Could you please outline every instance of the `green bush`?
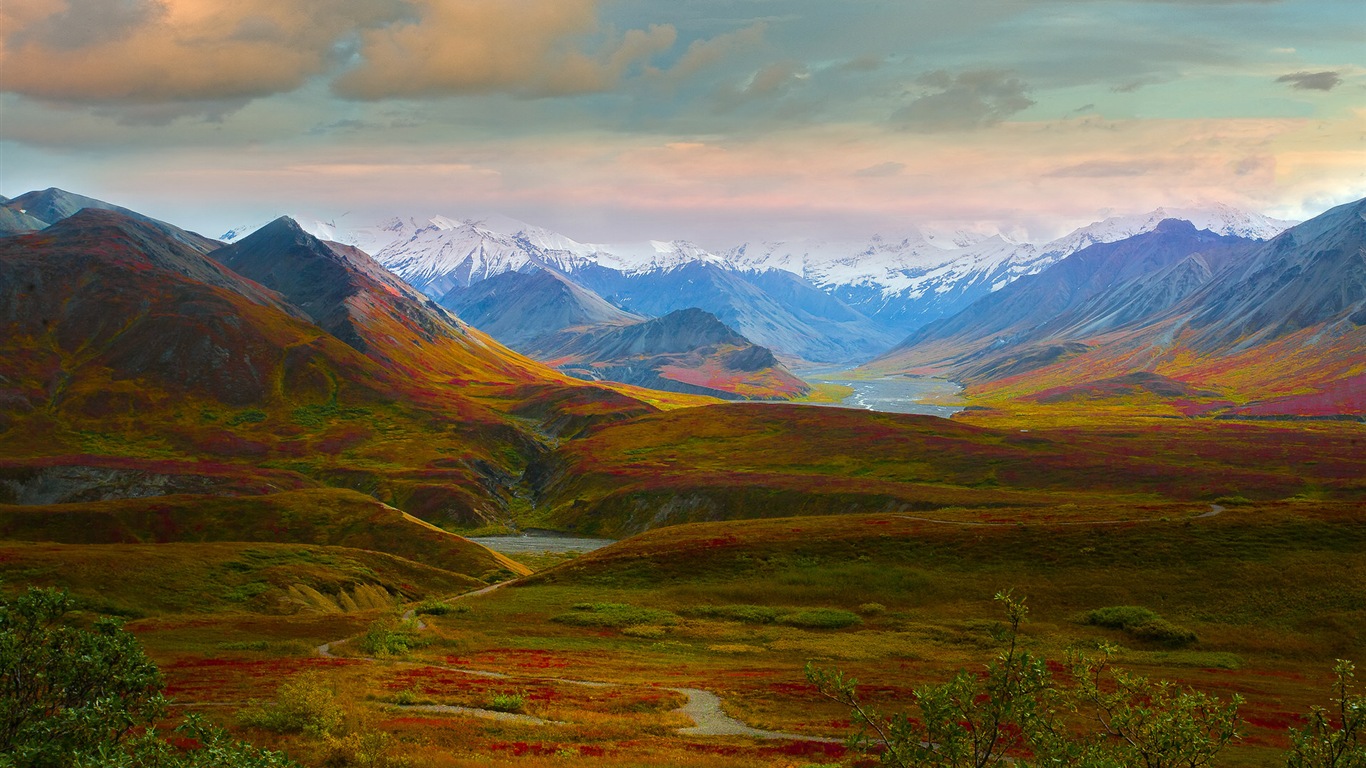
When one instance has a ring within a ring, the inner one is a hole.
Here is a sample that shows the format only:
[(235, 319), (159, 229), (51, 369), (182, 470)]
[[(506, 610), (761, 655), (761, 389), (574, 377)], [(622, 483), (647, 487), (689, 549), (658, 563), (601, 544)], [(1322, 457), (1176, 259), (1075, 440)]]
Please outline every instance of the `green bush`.
[(552, 621), (577, 626), (619, 628), (638, 625), (671, 626), (677, 623), (678, 615), (665, 610), (637, 607), (625, 604), (611, 603), (582, 603), (574, 606), (571, 612), (552, 617)]
[(824, 608), (814, 608), (801, 610), (779, 616), (778, 622), (790, 626), (804, 628), (829, 629), (838, 629), (858, 624), (862, 621), (858, 615), (844, 610)]
[(519, 693), (502, 693), (493, 695), (486, 708), (496, 711), (512, 713), (520, 713), (524, 711), (526, 702), (525, 696)]
[(698, 606), (684, 610), (686, 615), (704, 618), (715, 618), (754, 624), (781, 624), (804, 628), (841, 628), (861, 623), (861, 619), (854, 613), (838, 609), (820, 608), (789, 608), (749, 605), (723, 605), (719, 606)]
[(240, 725), (283, 733), (303, 733), (319, 737), (340, 731), (344, 715), (334, 693), (317, 674), (307, 674), (298, 677), (280, 686), (274, 702), (260, 702), (253, 700), (236, 716)]
[(450, 614), (456, 612), (456, 607), (439, 600), (432, 599), (424, 601), (414, 608), (414, 612), (418, 615), (428, 615), (441, 616)]
[(879, 615), (886, 612), (886, 606), (880, 603), (871, 602), (862, 604), (858, 607), (857, 612), (862, 615), (866, 616)]
[(1195, 643), (1198, 639), (1193, 631), (1173, 624), (1149, 609), (1138, 606), (1116, 606), (1097, 609), (1089, 612), (1085, 617), (1085, 623), (1092, 625), (1122, 630), (1135, 639), (1175, 647), (1181, 647)]
[(41, 768), (70, 765), (81, 755), (116, 751), (132, 730), (149, 724), (164, 711), (161, 674), (132, 635), (113, 619), (98, 619), (89, 630), (75, 625), (67, 618), (75, 603), (65, 591), (32, 588), (12, 601), (0, 594), (0, 737), (0, 755), (14, 759), (14, 764)]
[(717, 618), (753, 624), (770, 624), (776, 622), (780, 614), (779, 609), (767, 606), (743, 605), (725, 605), (721, 606), (700, 606), (688, 609), (684, 612), (688, 615), (706, 618)]
[(410, 620), (403, 620), (396, 623), (391, 620), (381, 620), (374, 621), (357, 642), (358, 648), (368, 655), (381, 657), (402, 655), (415, 648), (423, 647), (429, 643), (418, 634), (417, 622)]

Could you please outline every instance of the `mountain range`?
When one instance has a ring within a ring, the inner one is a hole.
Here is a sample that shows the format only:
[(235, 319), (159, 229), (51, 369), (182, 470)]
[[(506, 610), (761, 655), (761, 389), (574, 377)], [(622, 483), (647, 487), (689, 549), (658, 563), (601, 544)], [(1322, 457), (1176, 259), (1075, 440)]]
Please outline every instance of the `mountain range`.
[(1187, 403), (1187, 412), (1219, 412), (1228, 415), (1316, 415), (1363, 412), (1366, 403), (1366, 200), (1332, 209), (1265, 242), (1198, 230), (1188, 222), (1167, 219), (1147, 234), (1084, 248), (1036, 275), (1025, 277), (977, 301), (955, 316), (925, 326), (866, 367), (880, 373), (912, 372), (952, 377), (994, 392), (1058, 399), (1071, 388), (1095, 388), (1093, 384), (1141, 371), (1204, 389), (1205, 403)]
[[(1141, 216), (1112, 217), (1042, 245), (1014, 242), (999, 235), (987, 237), (958, 233), (949, 239), (915, 230), (894, 238), (875, 236), (864, 242), (760, 242), (712, 252), (682, 240), (619, 245), (588, 244), (502, 216), (463, 220), (445, 217), (395, 218), (374, 225), (342, 226), (334, 222), (300, 219), (317, 236), (357, 246), (435, 300), (504, 273), (552, 270), (625, 312), (653, 316), (691, 307), (703, 308), (755, 343), (792, 362), (856, 364), (881, 354), (917, 328), (951, 315), (1022, 276), (1032, 274), (1089, 245), (1120, 240), (1152, 229), (1162, 220), (1174, 216), (1223, 235), (1267, 239), (1292, 224), (1220, 205), (1201, 209), (1158, 210)], [(253, 228), (240, 226), (222, 235), (229, 243)]]

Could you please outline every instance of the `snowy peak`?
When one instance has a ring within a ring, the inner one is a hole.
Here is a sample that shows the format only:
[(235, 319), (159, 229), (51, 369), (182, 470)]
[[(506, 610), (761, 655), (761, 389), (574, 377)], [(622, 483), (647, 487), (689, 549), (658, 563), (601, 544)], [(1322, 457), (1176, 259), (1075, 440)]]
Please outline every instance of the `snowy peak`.
[(1268, 240), (1297, 223), (1240, 210), (1224, 204), (1215, 204), (1207, 207), (1191, 208), (1172, 208), (1160, 207), (1145, 214), (1110, 217), (1079, 229), (1044, 246), (1044, 252), (1056, 252), (1067, 255), (1094, 244), (1114, 242), (1154, 230), (1163, 220), (1176, 219), (1189, 222), (1198, 230), (1208, 230), (1218, 235), (1239, 237), (1256, 240)]

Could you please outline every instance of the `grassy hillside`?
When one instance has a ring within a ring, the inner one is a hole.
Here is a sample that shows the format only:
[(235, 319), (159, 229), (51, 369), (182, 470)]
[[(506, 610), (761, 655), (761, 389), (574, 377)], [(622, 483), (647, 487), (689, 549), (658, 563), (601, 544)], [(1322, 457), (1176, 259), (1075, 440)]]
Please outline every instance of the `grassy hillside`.
[(470, 577), (379, 552), (340, 547), (261, 543), (201, 543), (82, 545), (23, 542), (0, 542), (0, 580), (8, 591), (24, 586), (58, 587), (68, 589), (88, 611), (133, 617), (179, 614), (303, 614), (336, 613), (387, 608), (400, 600), (464, 591), (483, 584)]
[(1051, 507), (1063, 504), (1174, 500), (1213, 502), (1221, 498), (1282, 499), (1291, 497), (1361, 499), (1366, 492), (1366, 461), (1359, 449), (1366, 427), (1346, 422), (1311, 426), (1133, 418), (1109, 423), (1100, 417), (1085, 425), (993, 422), (991, 428), (931, 417), (794, 406), (740, 404), (660, 413), (601, 429), (586, 438), (568, 443), (529, 473), (538, 490), (539, 524), (607, 535), (630, 534), (662, 525), (722, 519), (948, 508)]
[(76, 544), (105, 544), (195, 542), (267, 542), (338, 546), (382, 552), (455, 573), (481, 578), (497, 573), (526, 574), (527, 569), (501, 555), (351, 490), (315, 489), (249, 497), (195, 496), (189, 495), (43, 506), (0, 505), (0, 539), (15, 541), (43, 541)]

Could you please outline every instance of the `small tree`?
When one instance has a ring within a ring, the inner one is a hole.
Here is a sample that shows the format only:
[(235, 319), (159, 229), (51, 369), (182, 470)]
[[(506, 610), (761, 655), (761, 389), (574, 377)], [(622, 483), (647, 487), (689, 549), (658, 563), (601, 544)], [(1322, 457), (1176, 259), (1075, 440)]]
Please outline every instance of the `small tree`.
[(98, 619), (89, 630), (74, 626), (66, 620), (75, 603), (66, 592), (49, 589), (32, 589), (12, 602), (0, 598), (0, 755), (10, 755), (16, 764), (38, 768), (70, 765), (76, 757), (119, 744), (137, 727), (146, 725), (163, 712), (162, 680), (158, 669), (145, 655), (135, 639), (111, 619)]
[(11, 602), (0, 594), (0, 768), (300, 768), (281, 753), (261, 750), (230, 738), (227, 733), (192, 716), (176, 731), (198, 742), (198, 748), (186, 751), (172, 747), (158, 735), (152, 723), (165, 710), (161, 675), (137, 642), (118, 622), (101, 618), (88, 630), (68, 621), (74, 602), (65, 591), (32, 588)]
[(1312, 708), (1305, 726), (1291, 735), (1292, 747), (1287, 760), (1287, 768), (1366, 768), (1366, 694), (1353, 692), (1355, 667), (1349, 660), (1338, 660), (1334, 670), (1332, 710), (1321, 707)]
[(1076, 684), (1074, 695), (1081, 706), (1090, 708), (1103, 730), (1098, 741), (1091, 741), (1090, 755), (1105, 754), (1120, 765), (1147, 768), (1201, 768), (1212, 765), (1214, 757), (1226, 746), (1238, 737), (1240, 697), (1236, 695), (1227, 703), (1208, 694), (1179, 686), (1168, 681), (1153, 682), (1111, 667), (1109, 663), (1113, 650), (1106, 646), (1099, 657), (1073, 655), (1069, 661)]
[(807, 677), (823, 696), (850, 708), (862, 729), (854, 739), (855, 746), (868, 747), (870, 742), (882, 750), (882, 764), (904, 768), (981, 768), (1006, 763), (1009, 751), (1039, 742), (1051, 742), (1058, 731), (1055, 707), (1057, 700), (1045, 661), (1019, 648), (1019, 630), (1028, 612), (1023, 600), (1015, 600), (1007, 593), (998, 593), (995, 598), (1005, 606), (1007, 624), (997, 637), (1005, 647), (980, 675), (961, 670), (946, 684), (920, 687), (915, 693), (920, 713), (919, 721), (900, 715), (885, 717), (859, 700), (856, 680), (846, 678), (838, 671), (819, 670), (808, 664)]

